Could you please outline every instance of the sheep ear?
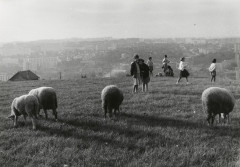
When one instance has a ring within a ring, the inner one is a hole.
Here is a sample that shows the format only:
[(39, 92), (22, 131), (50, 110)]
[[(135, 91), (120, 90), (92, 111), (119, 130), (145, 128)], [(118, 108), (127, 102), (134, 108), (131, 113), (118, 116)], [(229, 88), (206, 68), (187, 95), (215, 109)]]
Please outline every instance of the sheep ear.
[(14, 115), (12, 115), (8, 116), (9, 119), (13, 119), (14, 117)]

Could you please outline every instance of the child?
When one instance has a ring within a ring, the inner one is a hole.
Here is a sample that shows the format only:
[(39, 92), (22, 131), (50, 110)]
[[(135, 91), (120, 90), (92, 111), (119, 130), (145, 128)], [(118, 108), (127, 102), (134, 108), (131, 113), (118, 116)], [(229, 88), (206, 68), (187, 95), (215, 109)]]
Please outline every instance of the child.
[(143, 59), (139, 59), (140, 71), (140, 73), (142, 81), (143, 84), (142, 89), (143, 92), (147, 92), (148, 90), (148, 84), (150, 81), (149, 72), (149, 68), (147, 64), (145, 64)]
[(216, 78), (216, 59), (213, 59), (211, 64), (209, 68), (209, 70), (211, 74), (212, 78), (211, 79), (211, 83), (212, 81), (215, 82)]
[(149, 68), (150, 75), (153, 76), (153, 66), (152, 57), (149, 57), (149, 61), (148, 59), (147, 64)]
[(179, 68), (177, 68), (181, 71), (180, 72), (179, 78), (176, 84), (178, 84), (182, 77), (185, 77), (187, 82), (187, 84), (189, 84), (188, 81), (189, 72), (185, 69), (187, 66), (187, 64), (185, 62), (185, 58), (183, 58), (185, 57), (181, 58), (179, 65)]

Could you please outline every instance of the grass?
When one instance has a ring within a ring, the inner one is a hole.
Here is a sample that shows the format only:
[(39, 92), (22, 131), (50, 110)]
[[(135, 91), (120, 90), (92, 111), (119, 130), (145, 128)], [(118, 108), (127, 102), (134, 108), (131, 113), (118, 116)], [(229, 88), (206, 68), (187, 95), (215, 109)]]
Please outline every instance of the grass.
[[(0, 83), (0, 166), (14, 166), (18, 167), (25, 166), (46, 166), (57, 167), (66, 165), (70, 167), (75, 166), (149, 166), (200, 167), (221, 166), (236, 166), (238, 158), (240, 143), (240, 123), (239, 106), (240, 88), (237, 83), (228, 80), (220, 79), (213, 85), (218, 86), (225, 87), (231, 90), (236, 98), (236, 105), (234, 110), (231, 114), (231, 123), (228, 125), (216, 125), (212, 128), (207, 125), (206, 120), (206, 116), (202, 110), (200, 97), (203, 90), (212, 85), (207, 78), (199, 78), (191, 79), (192, 84), (186, 86), (184, 79), (180, 85), (175, 85), (177, 78), (153, 78), (150, 84), (150, 89), (149, 93), (144, 93), (132, 94), (132, 79), (128, 77), (116, 79), (92, 79), (52, 81), (10, 82), (4, 82)], [(27, 124), (23, 126), (23, 118), (19, 118), (19, 128), (13, 128), (12, 121), (6, 118), (10, 113), (10, 106), (13, 99), (17, 96), (28, 93), (31, 89), (40, 86), (49, 86), (53, 87), (57, 90), (59, 107), (58, 109), (59, 121), (55, 122), (51, 113), (48, 120), (41, 118), (38, 122), (38, 128), (35, 132), (31, 128), (31, 122), (29, 118)], [(108, 84), (115, 84), (124, 91), (124, 99), (119, 117), (105, 120), (101, 107), (100, 92)]]

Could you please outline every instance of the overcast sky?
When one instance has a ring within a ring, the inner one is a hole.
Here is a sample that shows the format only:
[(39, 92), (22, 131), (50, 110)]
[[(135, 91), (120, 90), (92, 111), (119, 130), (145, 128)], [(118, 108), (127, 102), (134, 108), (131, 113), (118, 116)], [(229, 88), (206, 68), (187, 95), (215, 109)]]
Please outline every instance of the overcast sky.
[(43, 39), (53, 39), (70, 38), (74, 37), (81, 38), (108, 37), (123, 38), (135, 37), (144, 38), (181, 37), (240, 37), (240, 0), (0, 0), (0, 42), (21, 41), (25, 41)]

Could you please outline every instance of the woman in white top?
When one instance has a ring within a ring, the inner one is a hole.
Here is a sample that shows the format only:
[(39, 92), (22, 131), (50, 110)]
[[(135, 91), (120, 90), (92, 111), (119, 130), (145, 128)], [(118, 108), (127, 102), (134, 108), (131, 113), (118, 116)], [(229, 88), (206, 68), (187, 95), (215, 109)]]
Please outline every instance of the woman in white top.
[(187, 65), (185, 62), (185, 58), (183, 58), (185, 57), (181, 58), (179, 65), (179, 68), (177, 68), (181, 71), (180, 72), (179, 78), (176, 84), (178, 84), (183, 76), (184, 77), (185, 77), (188, 85), (188, 79), (189, 73), (186, 69)]
[(213, 59), (213, 60), (209, 68), (209, 70), (211, 74), (212, 78), (211, 79), (211, 83), (212, 81), (215, 82), (216, 78), (216, 59)]

